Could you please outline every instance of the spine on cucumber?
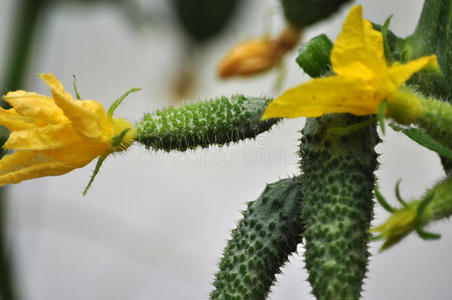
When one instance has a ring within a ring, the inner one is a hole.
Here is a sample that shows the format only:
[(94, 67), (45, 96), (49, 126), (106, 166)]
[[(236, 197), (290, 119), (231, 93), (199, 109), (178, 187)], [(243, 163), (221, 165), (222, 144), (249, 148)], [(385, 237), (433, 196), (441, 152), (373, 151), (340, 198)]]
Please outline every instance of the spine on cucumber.
[(148, 148), (167, 151), (181, 151), (214, 145), (220, 146), (250, 138), (254, 138), (259, 134), (270, 129), (279, 120), (261, 120), (262, 115), (270, 99), (264, 98), (248, 98), (242, 95), (236, 95), (229, 98), (223, 97), (181, 106), (165, 108), (154, 113), (145, 114), (141, 121), (136, 124), (137, 136), (137, 141), (143, 144)]
[(328, 132), (328, 128), (346, 127), (366, 119), (346, 114), (329, 114), (321, 117), (308, 119), (302, 133), (300, 152), (301, 158), (301, 183), (303, 187), (303, 209), (301, 215), (306, 224), (306, 230), (304, 236), (306, 248), (305, 261), (314, 295), (320, 300), (354, 300), (359, 299), (363, 280), (367, 269), (369, 228), (372, 215), (373, 205), (372, 196), (374, 184), (374, 177), (373, 173), (377, 165), (377, 155), (373, 149), (379, 140), (374, 126), (367, 127), (343, 136), (336, 136)]

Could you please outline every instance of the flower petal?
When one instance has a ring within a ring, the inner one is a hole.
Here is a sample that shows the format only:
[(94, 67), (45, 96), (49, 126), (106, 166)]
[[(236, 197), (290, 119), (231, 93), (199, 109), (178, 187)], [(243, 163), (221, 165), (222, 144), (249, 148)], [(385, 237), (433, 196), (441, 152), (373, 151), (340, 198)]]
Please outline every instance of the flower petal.
[(263, 119), (282, 117), (292, 118), (304, 116), (305, 117), (317, 117), (327, 113), (351, 113), (357, 115), (362, 115), (375, 114), (378, 103), (373, 97), (373, 88), (364, 81), (357, 79), (352, 79), (339, 76), (315, 79), (286, 91), (278, 98), (272, 101), (268, 106), (263, 116)]
[(104, 109), (102, 105), (96, 101), (88, 100), (83, 101), (79, 100), (74, 100), (72, 96), (65, 91), (61, 83), (51, 74), (40, 74), (41, 79), (50, 87), (56, 104), (62, 109), (65, 115), (73, 124), (73, 128), (84, 138), (93, 143), (103, 143), (108, 142), (111, 137), (112, 126), (106, 118)]
[(34, 118), (37, 123), (41, 126), (53, 123), (56, 123), (68, 120), (64, 115), (62, 110), (56, 105), (54, 100), (50, 97), (44, 96), (36, 93), (23, 91), (19, 90), (20, 91), (9, 92), (2, 98), (7, 102), (14, 108), (17, 113), (23, 116)]
[(88, 145), (82, 141), (70, 144), (63, 148), (52, 150), (46, 150), (40, 151), (41, 154), (54, 160), (70, 163), (73, 165), (77, 165), (77, 167), (82, 167), (89, 163), (96, 158), (101, 155), (107, 155), (112, 152), (112, 148), (107, 146), (103, 144), (97, 145)]
[(13, 171), (21, 168), (29, 162), (36, 154), (35, 152), (31, 151), (19, 151), (12, 154), (5, 155), (0, 161), (0, 175), (2, 175), (7, 172)]
[(0, 186), (7, 184), (14, 184), (26, 180), (40, 177), (61, 175), (69, 172), (78, 167), (66, 163), (52, 160), (33, 151), (19, 151), (12, 154), (4, 156), (0, 161)]
[(42, 150), (57, 149), (65, 146), (69, 144), (81, 141), (81, 139), (72, 128), (70, 120), (58, 124), (17, 131), (12, 132), (4, 146), (6, 149), (25, 150)]
[(15, 109), (10, 109), (6, 110), (2, 108), (0, 108), (0, 124), (4, 126), (10, 130), (10, 131), (21, 130), (32, 128), (37, 126), (33, 118), (22, 116), (15, 111)]
[(331, 60), (334, 71), (339, 75), (358, 77), (365, 79), (369, 79), (374, 76), (380, 74), (385, 70), (387, 66), (384, 54), (383, 45), (383, 39), (381, 33), (372, 29), (371, 23), (362, 18), (362, 7), (358, 5), (352, 7), (340, 33), (337, 40), (334, 45), (331, 55)]
[(438, 68), (438, 64), (437, 60), (436, 55), (431, 55), (418, 58), (410, 61), (404, 64), (395, 64), (388, 69), (382, 78), (377, 87), (377, 91), (383, 94), (390, 94), (394, 92), (399, 86), (407, 80), (415, 73), (426, 67)]

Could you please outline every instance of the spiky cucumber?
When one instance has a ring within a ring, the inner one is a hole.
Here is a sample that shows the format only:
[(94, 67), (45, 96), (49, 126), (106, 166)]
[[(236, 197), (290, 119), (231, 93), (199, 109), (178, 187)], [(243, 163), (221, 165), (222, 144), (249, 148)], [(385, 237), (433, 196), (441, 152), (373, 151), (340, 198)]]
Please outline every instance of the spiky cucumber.
[(302, 240), (301, 236), (304, 226), (300, 218), (302, 200), (300, 190), (300, 182), (298, 177), (286, 179), (267, 185), (264, 191), (257, 200), (248, 203), (248, 207), (243, 213), (243, 218), (232, 232), (232, 238), (228, 243), (219, 266), (220, 268), (214, 282), (215, 289), (211, 294), (211, 299), (222, 299), (226, 300), (235, 299), (240, 300), (244, 299), (255, 300), (265, 299), (275, 279), (276, 274), (280, 272), (281, 266), (287, 261), (288, 255), (295, 251), (297, 246)]
[(181, 151), (198, 147), (207, 147), (211, 145), (224, 145), (241, 140), (255, 137), (259, 134), (270, 129), (278, 120), (274, 119), (262, 121), (261, 118), (266, 106), (271, 99), (261, 98), (248, 98), (242, 95), (236, 95), (229, 98), (225, 97), (174, 107), (165, 108), (154, 113), (145, 114), (141, 121), (136, 124), (137, 136), (137, 141), (143, 144), (148, 148), (159, 149), (166, 151), (176, 150)]
[(348, 134), (344, 136), (336, 136), (328, 133), (328, 128), (347, 127), (364, 119), (347, 114), (329, 114), (321, 117), (308, 119), (302, 133), (300, 152), (301, 158), (301, 183), (303, 187), (303, 209), (301, 215), (306, 224), (306, 230), (304, 236), (306, 248), (305, 261), (313, 291), (318, 300), (354, 300), (359, 299), (362, 284), (367, 268), (369, 228), (373, 209), (372, 193), (374, 185), (374, 177), (373, 173), (377, 165), (377, 155), (373, 149), (379, 140), (374, 126), (370, 126)]

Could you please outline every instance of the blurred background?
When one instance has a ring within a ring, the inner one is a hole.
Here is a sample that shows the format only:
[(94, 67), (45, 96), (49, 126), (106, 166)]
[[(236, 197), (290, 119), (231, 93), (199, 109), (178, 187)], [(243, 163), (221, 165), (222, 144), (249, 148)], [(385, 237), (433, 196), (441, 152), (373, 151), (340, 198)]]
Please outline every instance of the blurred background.
[[(257, 198), (266, 184), (298, 173), (297, 156), (298, 138), (305, 119), (301, 118), (282, 122), (256, 139), (221, 148), (215, 147), (183, 153), (167, 153), (149, 151), (137, 144), (124, 153), (107, 159), (87, 196), (83, 197), (82, 192), (94, 167), (94, 163), (63, 176), (38, 179), (7, 187), (7, 218), (5, 224), (17, 286), (17, 299), (33, 300), (118, 299), (208, 299), (220, 256), (246, 202)], [(36, 73), (52, 72), (72, 92), (73, 74), (77, 76), (78, 89), (83, 99), (95, 99), (107, 107), (125, 91), (134, 86), (144, 88), (127, 98), (117, 111), (117, 115), (135, 122), (145, 113), (176, 103), (238, 93), (255, 96), (276, 96), (279, 92), (273, 89), (279, 73), (274, 70), (257, 77), (220, 81), (216, 76), (217, 65), (229, 48), (246, 39), (280, 32), (285, 25), (278, 0), (241, 0), (222, 32), (200, 42), (188, 37), (178, 22), (168, 0), (96, 1), (49, 1), (39, 13), (24, 79), (19, 88), (50, 95), (49, 89), (37, 78)], [(378, 255), (379, 243), (372, 243), (368, 278), (364, 286), (363, 299), (450, 299), (452, 292), (452, 261), (449, 256), (452, 245), (452, 227), (449, 222), (430, 226), (431, 231), (441, 233), (440, 241), (425, 242), (413, 234), (397, 246)], [(382, 193), (395, 205), (394, 188), (397, 179), (402, 178), (401, 190), (406, 199), (418, 197), (444, 175), (439, 160), (433, 152), (422, 149), (404, 136), (389, 130), (378, 147), (381, 166), (377, 173)], [(303, 41), (325, 32), (334, 42), (351, 4), (363, 4), (365, 18), (381, 24), (392, 13), (391, 29), (399, 36), (407, 36), (414, 29), (423, 4), (422, 0), (376, 1), (357, 1), (344, 6), (329, 19), (316, 24), (305, 31)], [(303, 260), (303, 248), (301, 244), (279, 275), (269, 300), (312, 299)], [(27, 17), (19, 15), (19, 0), (0, 0), (0, 68), (4, 84), (6, 70), (12, 59), (8, 54), (19, 22)], [(294, 62), (296, 50), (286, 57), (286, 77), (283, 90), (309, 79)], [(374, 225), (382, 223), (389, 215), (376, 204)]]

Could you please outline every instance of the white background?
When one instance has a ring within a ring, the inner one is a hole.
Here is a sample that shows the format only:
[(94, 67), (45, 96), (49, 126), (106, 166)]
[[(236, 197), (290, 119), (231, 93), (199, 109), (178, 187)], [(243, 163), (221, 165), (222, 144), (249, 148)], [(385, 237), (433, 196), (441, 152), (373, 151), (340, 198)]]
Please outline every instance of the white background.
[[(221, 253), (246, 201), (256, 199), (266, 184), (298, 173), (297, 161), (298, 131), (304, 125), (304, 118), (286, 121), (253, 141), (243, 142), (229, 147), (168, 154), (146, 150), (139, 145), (132, 146), (126, 154), (109, 157), (86, 197), (80, 195), (94, 167), (94, 163), (63, 176), (37, 179), (9, 187), (10, 233), (22, 300), (123, 299), (207, 299)], [(171, 86), (183, 60), (184, 46), (182, 34), (172, 22), (164, 0), (150, 0), (146, 5), (155, 12), (151, 23), (139, 28), (131, 24), (119, 7), (112, 5), (81, 5), (65, 4), (53, 5), (46, 15), (44, 27), (38, 33), (39, 41), (34, 44), (33, 59), (26, 82), (27, 89), (49, 95), (48, 89), (34, 74), (51, 71), (71, 92), (72, 74), (77, 74), (79, 90), (83, 98), (95, 99), (107, 107), (126, 90), (134, 86), (143, 87), (142, 91), (132, 95), (121, 105), (116, 114), (135, 122), (146, 112), (169, 105), (172, 100)], [(449, 300), (452, 294), (452, 230), (449, 221), (429, 227), (431, 231), (443, 234), (440, 241), (425, 242), (413, 234), (388, 252), (378, 254), (379, 243), (372, 243), (368, 277), (365, 281), (363, 299), (416, 299)], [(191, 62), (197, 78), (195, 93), (186, 100), (234, 94), (277, 96), (272, 88), (278, 74), (274, 71), (252, 79), (221, 82), (215, 78), (216, 65), (226, 50), (238, 41), (264, 34), (268, 27), (275, 34), (283, 27), (278, 1), (249, 0), (225, 35), (199, 48)], [(395, 205), (394, 186), (398, 178), (402, 178), (401, 192), (408, 200), (417, 197), (444, 175), (439, 160), (433, 153), (419, 147), (403, 136), (389, 131), (378, 148), (381, 166), (377, 172), (382, 192)], [(393, 13), (391, 29), (400, 36), (406, 36), (413, 30), (422, 6), (421, 0), (380, 1), (358, 1), (364, 8), (365, 17), (380, 24)], [(268, 299), (313, 299), (302, 260), (303, 248), (300, 244), (297, 254), (291, 256)], [(12, 31), (14, 0), (0, 0), (0, 59), (4, 54)], [(305, 31), (304, 41), (324, 32), (334, 41), (350, 6), (348, 5), (330, 19)], [(286, 59), (288, 72), (284, 88), (291, 87), (308, 79), (294, 62), (296, 50)], [(374, 225), (382, 223), (388, 216), (377, 204)], [(0, 69), (6, 64), (2, 59)], [(272, 22), (265, 21), (271, 15)]]

